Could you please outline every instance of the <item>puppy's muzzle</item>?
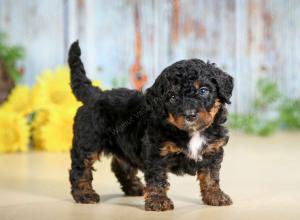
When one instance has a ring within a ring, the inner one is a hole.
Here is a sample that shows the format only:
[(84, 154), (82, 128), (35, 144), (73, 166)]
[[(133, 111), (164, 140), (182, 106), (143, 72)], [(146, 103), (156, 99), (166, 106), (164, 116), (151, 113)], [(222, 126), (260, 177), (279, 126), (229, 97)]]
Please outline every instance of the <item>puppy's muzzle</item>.
[(186, 110), (185, 113), (185, 120), (188, 122), (193, 122), (197, 121), (199, 117), (196, 110)]

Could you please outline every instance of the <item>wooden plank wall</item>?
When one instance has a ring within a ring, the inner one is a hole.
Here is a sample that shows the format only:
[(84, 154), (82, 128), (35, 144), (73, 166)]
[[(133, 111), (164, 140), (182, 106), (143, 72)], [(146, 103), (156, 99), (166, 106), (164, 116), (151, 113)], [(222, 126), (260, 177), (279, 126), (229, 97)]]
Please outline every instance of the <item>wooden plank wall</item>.
[[(245, 112), (251, 108), (251, 101), (256, 94), (255, 85), (257, 79), (261, 77), (268, 77), (278, 81), (282, 93), (289, 97), (300, 97), (300, 53), (299, 49), (300, 25), (300, 1), (296, 0), (151, 0), (120, 0), (116, 1), (106, 0), (32, 0), (28, 1), (18, 0), (0, 0), (0, 30), (9, 33), (10, 42), (22, 44), (26, 48), (27, 56), (23, 63), (27, 71), (23, 81), (28, 84), (32, 84), (37, 74), (44, 68), (52, 68), (65, 62), (68, 45), (75, 39), (80, 39), (83, 51), (83, 57), (90, 77), (101, 80), (105, 86), (131, 86), (130, 79), (130, 72), (134, 64), (139, 61), (144, 73), (148, 75), (148, 87), (164, 67), (178, 60), (195, 57), (214, 62), (219, 66), (235, 77), (235, 88), (231, 110), (239, 112)], [(140, 35), (141, 40), (137, 50), (136, 39)], [(137, 29), (137, 19), (139, 25)]]

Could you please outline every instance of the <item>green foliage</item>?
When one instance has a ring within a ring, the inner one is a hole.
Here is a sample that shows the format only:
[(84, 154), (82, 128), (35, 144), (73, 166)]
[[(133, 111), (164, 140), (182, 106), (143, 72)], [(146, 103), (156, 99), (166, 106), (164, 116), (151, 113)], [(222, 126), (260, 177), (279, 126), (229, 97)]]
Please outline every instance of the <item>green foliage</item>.
[(259, 110), (267, 108), (273, 103), (277, 101), (280, 97), (280, 91), (279, 93), (278, 87), (276, 83), (264, 78), (260, 78), (257, 83), (257, 87), (258, 93), (256, 98), (254, 101), (254, 106), (255, 110)]
[(286, 99), (279, 108), (280, 118), (280, 120), (285, 128), (293, 130), (300, 129), (300, 99), (294, 100), (288, 100)]
[(122, 76), (121, 75), (114, 77), (111, 81), (111, 83), (113, 88), (124, 87), (126, 86), (128, 80), (126, 76), (122, 75)]
[(9, 46), (6, 41), (6, 36), (2, 33), (0, 33), (0, 61), (4, 66), (10, 77), (15, 81), (17, 81), (21, 76), (21, 74), (19, 70), (17, 69), (16, 62), (24, 57), (24, 51), (22, 47), (16, 46)]
[[(258, 93), (257, 96), (253, 102), (253, 108), (251, 112), (247, 114), (229, 114), (229, 125), (231, 128), (241, 130), (247, 133), (256, 134), (263, 136), (269, 135), (273, 133), (281, 127), (288, 129), (300, 129), (300, 100), (290, 100), (282, 98), (279, 91), (278, 87), (276, 83), (266, 79), (260, 79), (257, 83), (257, 89)], [(273, 113), (273, 117), (269, 116)]]
[(239, 114), (230, 114), (228, 119), (229, 123), (229, 126), (234, 129), (243, 131), (247, 133), (253, 134), (257, 134), (262, 136), (266, 136), (271, 134), (275, 132), (279, 127), (279, 125), (280, 125), (278, 120), (264, 120), (258, 116), (260, 115), (258, 114), (243, 114), (245, 115)]

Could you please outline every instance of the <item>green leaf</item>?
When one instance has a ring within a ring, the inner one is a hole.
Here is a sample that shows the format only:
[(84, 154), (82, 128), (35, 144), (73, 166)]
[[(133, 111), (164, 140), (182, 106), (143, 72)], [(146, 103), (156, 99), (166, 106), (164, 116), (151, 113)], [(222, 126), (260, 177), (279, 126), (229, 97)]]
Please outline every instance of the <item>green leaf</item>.
[(7, 37), (4, 33), (0, 33), (0, 62), (1, 62), (11, 78), (12, 79), (15, 81), (17, 81), (20, 79), (21, 75), (21, 74), (18, 69), (16, 64), (18, 60), (22, 59), (24, 56), (24, 50), (22, 47), (18, 46), (9, 46), (7, 42), (6, 43)]
[(257, 110), (266, 108), (273, 103), (274, 103), (279, 100), (280, 97), (280, 93), (278, 87), (276, 83), (268, 79), (264, 78), (260, 79), (259, 79), (257, 83), (257, 89), (258, 93), (256, 98), (254, 101), (254, 106)]
[(284, 98), (283, 103), (279, 109), (280, 116), (280, 120), (284, 128), (292, 130), (300, 129), (300, 99), (292, 100), (285, 99)]

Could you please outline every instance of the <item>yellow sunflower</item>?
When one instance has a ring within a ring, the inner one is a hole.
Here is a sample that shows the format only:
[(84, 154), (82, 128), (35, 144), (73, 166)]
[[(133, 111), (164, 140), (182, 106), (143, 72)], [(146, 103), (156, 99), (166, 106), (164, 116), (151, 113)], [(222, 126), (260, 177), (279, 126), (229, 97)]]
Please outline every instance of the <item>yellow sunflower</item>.
[(27, 119), (23, 116), (20, 114), (2, 109), (0, 111), (0, 152), (14, 152), (19, 151), (24, 152), (28, 150), (29, 138), (29, 126), (27, 123)]
[(102, 88), (103, 89), (101, 82), (97, 80), (93, 80), (92, 83), (93, 86)]
[(30, 95), (30, 91), (29, 87), (22, 85), (17, 85), (12, 91), (9, 96), (7, 101), (1, 106), (2, 109), (6, 111), (18, 113), (24, 116), (30, 114), (33, 110), (33, 108)]
[(47, 70), (41, 73), (40, 77), (38, 78), (37, 83), (32, 90), (32, 98), (34, 103), (37, 108), (46, 108), (50, 105), (57, 106), (70, 106), (79, 107), (82, 103), (78, 102), (72, 93), (70, 86), (70, 75), (68, 67), (58, 67), (55, 71)]
[(73, 130), (72, 131), (73, 125), (73, 121), (76, 109), (72, 108), (55, 108), (48, 112), (38, 112), (34, 119), (33, 126), (33, 137), (34, 145), (36, 149), (51, 151), (66, 151), (70, 150), (72, 144)]
[[(32, 96), (32, 104), (36, 110), (32, 123), (32, 137), (34, 148), (38, 150), (57, 151), (67, 151), (71, 148), (73, 134), (72, 129), (74, 118), (77, 108), (81, 106), (81, 102), (78, 102), (72, 92), (70, 86), (70, 70), (66, 67), (60, 67), (53, 71), (49, 70), (44, 70), (39, 77), (36, 84), (33, 86), (31, 94)], [(93, 86), (99, 86), (102, 84), (98, 81), (93, 81)]]
[(32, 141), (33, 145), (36, 150), (43, 150), (44, 143), (43, 141), (42, 130), (41, 128), (48, 123), (49, 119), (49, 111), (44, 109), (45, 110), (40, 110), (36, 112), (35, 113), (33, 117), (32, 124), (31, 123), (32, 129), (31, 128), (32, 134)]

